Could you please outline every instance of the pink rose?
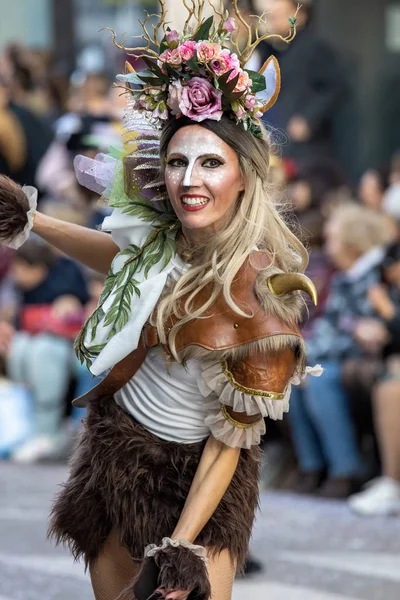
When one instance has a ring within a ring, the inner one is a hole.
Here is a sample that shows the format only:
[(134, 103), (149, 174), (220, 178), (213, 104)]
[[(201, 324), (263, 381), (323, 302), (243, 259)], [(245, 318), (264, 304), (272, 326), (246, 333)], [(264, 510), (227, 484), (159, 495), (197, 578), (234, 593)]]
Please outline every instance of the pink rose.
[(222, 25), (222, 30), (228, 32), (226, 33), (231, 33), (237, 29), (237, 24), (234, 18), (228, 18)]
[(168, 97), (167, 104), (171, 111), (174, 116), (181, 114), (180, 105), (181, 100), (182, 96), (182, 85), (179, 80), (175, 80), (169, 85), (168, 92)]
[(219, 76), (223, 74), (229, 70), (228, 66), (228, 62), (225, 58), (224, 56), (219, 56), (219, 57), (212, 59), (209, 64), (210, 67), (215, 74)]
[(256, 106), (257, 102), (255, 95), (249, 94), (245, 96), (245, 106), (248, 110), (253, 111)]
[(223, 57), (227, 65), (227, 70), (235, 70), (237, 73), (240, 69), (240, 62), (236, 54), (234, 53), (231, 54), (229, 50), (224, 48), (221, 52), (221, 57)]
[(197, 57), (200, 62), (208, 63), (213, 59), (219, 56), (221, 52), (221, 47), (218, 43), (202, 42), (197, 43)]
[[(247, 72), (240, 70), (239, 73), (239, 77), (236, 85), (234, 89), (234, 92), (239, 92), (244, 91), (251, 86), (251, 80)], [(233, 79), (237, 74), (236, 72), (235, 76), (233, 73), (229, 78), (229, 80)]]
[(181, 112), (192, 120), (199, 122), (208, 119), (219, 121), (223, 115), (221, 99), (222, 95), (208, 80), (198, 77), (192, 77), (182, 89), (182, 96), (179, 105)]
[(241, 104), (237, 103), (233, 103), (232, 106), (232, 108), (236, 116), (239, 120), (244, 120), (242, 119), (246, 118), (247, 114), (245, 110)]
[(175, 30), (171, 30), (173, 31), (167, 31), (165, 35), (166, 37), (166, 41), (168, 45), (171, 49), (175, 49), (178, 47), (179, 43), (179, 35), (177, 31)]
[(179, 45), (178, 50), (184, 62), (185, 61), (186, 62), (192, 58), (195, 54), (195, 52), (197, 44), (195, 41), (189, 40)]
[(165, 62), (171, 65), (176, 66), (181, 65), (182, 61), (182, 58), (179, 52), (178, 48), (177, 48), (170, 50), (170, 49), (165, 51), (159, 56), (159, 60), (163, 62), (164, 63)]

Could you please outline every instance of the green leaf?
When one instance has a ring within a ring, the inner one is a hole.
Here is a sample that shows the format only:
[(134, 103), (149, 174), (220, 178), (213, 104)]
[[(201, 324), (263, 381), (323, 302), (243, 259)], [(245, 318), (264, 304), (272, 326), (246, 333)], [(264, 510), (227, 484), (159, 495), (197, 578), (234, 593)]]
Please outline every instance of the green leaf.
[[(161, 41), (160, 44), (160, 54), (164, 52), (164, 51), (168, 49), (168, 45), (166, 40), (166, 36), (164, 36)], [(168, 31), (168, 28), (167, 29)]]
[(245, 69), (248, 74), (252, 82), (252, 93), (254, 93), (265, 90), (266, 88), (266, 83), (264, 75), (261, 74), (255, 71)]
[(162, 72), (161, 68), (160, 68), (156, 62), (151, 59), (147, 57), (143, 56), (143, 60), (152, 72), (160, 79), (164, 81), (168, 81), (168, 75)]
[(166, 69), (169, 76), (174, 79), (179, 79), (181, 75), (171, 67), (171, 66), (166, 63), (164, 63), (164, 68)]
[(193, 37), (193, 40), (196, 41), (208, 40), (209, 38), (209, 33), (211, 28), (213, 24), (213, 17), (211, 16), (203, 22)]
[(295, 26), (297, 22), (297, 18), (295, 17), (289, 17), (289, 22), (293, 28)]
[(138, 73), (138, 78), (145, 83), (148, 83), (155, 87), (161, 86), (165, 81), (165, 79), (160, 79), (159, 77), (151, 76), (143, 76), (139, 74)]
[(186, 62), (186, 67), (187, 67), (194, 71), (199, 71), (200, 69), (200, 67), (195, 57), (193, 57)]

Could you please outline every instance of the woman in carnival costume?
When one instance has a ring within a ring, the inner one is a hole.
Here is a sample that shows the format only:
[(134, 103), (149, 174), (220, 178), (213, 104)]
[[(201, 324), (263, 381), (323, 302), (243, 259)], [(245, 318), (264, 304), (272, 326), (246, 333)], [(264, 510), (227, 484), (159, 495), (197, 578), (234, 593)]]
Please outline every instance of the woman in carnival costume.
[[(71, 474), (54, 504), (49, 533), (69, 545), (75, 558), (84, 557), (97, 600), (164, 598), (171, 600), (229, 600), (236, 571), (243, 567), (258, 500), (259, 442), (265, 431), (265, 417), (280, 419), (289, 408), (290, 386), (306, 374), (303, 342), (298, 328), (303, 302), (299, 289), (315, 298), (315, 288), (303, 273), (308, 261), (307, 252), (279, 215), (268, 190), (268, 137), (258, 119), (276, 100), (279, 89), (279, 67), (271, 58), (257, 74), (243, 67), (264, 35), (258, 33), (263, 21), (259, 18), (253, 31), (233, 1), (236, 20), (218, 12), (203, 20), (203, 0), (189, 11), (183, 34), (166, 28), (164, 0), (160, 0), (162, 12), (151, 38), (145, 21), (143, 25), (147, 47), (124, 49), (142, 58), (148, 69), (138, 74), (127, 64), (127, 72), (117, 78), (126, 84), (130, 99), (125, 120), (124, 149), (118, 157), (77, 158), (78, 180), (106, 197), (114, 212), (104, 220), (103, 233), (60, 222), (36, 212), (35, 189), (19, 187), (3, 178), (0, 187), (1, 239), (16, 248), (33, 230), (56, 247), (94, 269), (108, 274), (99, 304), (76, 341), (76, 351), (94, 375), (109, 372), (93, 390), (74, 402), (88, 407), (85, 425), (71, 464)], [(286, 41), (292, 39), (297, 21), (293, 18)], [(240, 49), (240, 28), (245, 31), (246, 44)], [(224, 45), (236, 46), (236, 54)]]

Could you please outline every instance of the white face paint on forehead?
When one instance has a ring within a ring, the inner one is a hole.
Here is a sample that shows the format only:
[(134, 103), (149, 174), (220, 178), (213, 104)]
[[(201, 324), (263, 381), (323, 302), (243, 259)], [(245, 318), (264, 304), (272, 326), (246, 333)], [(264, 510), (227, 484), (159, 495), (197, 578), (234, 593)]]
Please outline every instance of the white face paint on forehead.
[[(224, 163), (228, 162), (229, 158), (227, 153), (225, 144), (213, 133), (203, 128), (202, 132), (194, 129), (193, 133), (188, 127), (188, 135), (183, 136), (185, 139), (172, 139), (168, 148), (167, 161), (174, 157), (178, 157), (186, 160), (188, 164), (181, 168), (166, 173), (166, 177), (177, 182), (181, 179), (181, 184), (185, 187), (191, 187), (193, 172), (198, 160), (204, 157), (213, 156), (220, 159)], [(209, 169), (202, 174), (202, 177), (211, 183), (218, 183), (223, 177), (223, 173), (217, 169)], [(182, 178), (182, 170), (184, 170), (183, 181)]]

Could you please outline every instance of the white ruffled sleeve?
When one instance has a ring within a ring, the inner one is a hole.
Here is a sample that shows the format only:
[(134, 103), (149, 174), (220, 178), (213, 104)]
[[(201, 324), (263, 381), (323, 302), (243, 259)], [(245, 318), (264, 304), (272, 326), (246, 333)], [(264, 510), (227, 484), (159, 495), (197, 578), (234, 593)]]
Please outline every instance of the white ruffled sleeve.
[[(282, 392), (267, 391), (262, 389), (253, 389), (245, 387), (236, 381), (226, 362), (212, 362), (205, 364), (199, 384), (200, 391), (206, 399), (207, 416), (205, 422), (214, 437), (231, 447), (249, 448), (260, 443), (261, 437), (266, 430), (264, 418), (268, 417), (274, 420), (282, 419), (284, 414), (289, 411), (289, 402), (292, 384), (299, 384), (307, 374), (318, 376), (322, 374), (323, 369), (318, 365), (312, 369), (308, 367), (301, 375), (297, 372), (290, 378)], [(227, 406), (235, 413), (243, 413), (247, 416), (260, 416), (252, 423), (248, 424), (237, 421), (228, 413)]]

